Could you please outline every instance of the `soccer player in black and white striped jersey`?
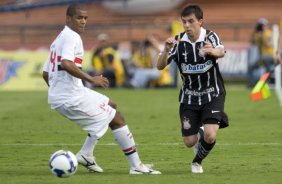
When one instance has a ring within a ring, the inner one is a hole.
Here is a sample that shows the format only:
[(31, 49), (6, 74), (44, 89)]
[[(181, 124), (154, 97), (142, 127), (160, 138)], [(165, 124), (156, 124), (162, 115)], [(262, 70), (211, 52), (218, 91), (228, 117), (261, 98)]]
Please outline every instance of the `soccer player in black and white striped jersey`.
[(228, 118), (224, 111), (224, 103), (226, 94), (222, 77), (220, 73), (218, 65), (216, 61), (219, 58), (224, 57), (225, 51), (220, 39), (217, 34), (202, 27), (203, 21), (203, 12), (198, 5), (191, 5), (184, 8), (181, 13), (181, 17), (185, 32), (173, 37), (168, 38), (165, 42), (165, 49), (159, 55), (157, 67), (160, 70), (164, 69), (169, 63), (174, 62), (176, 63), (180, 72), (183, 83), (179, 97), (180, 107), (179, 111), (182, 128), (182, 134), (185, 145), (190, 148), (193, 147), (196, 155), (192, 162), (191, 168), (193, 173), (203, 173), (203, 169), (201, 163), (203, 159), (207, 156), (214, 146), (216, 142), (216, 136), (219, 128), (223, 128), (228, 126)]

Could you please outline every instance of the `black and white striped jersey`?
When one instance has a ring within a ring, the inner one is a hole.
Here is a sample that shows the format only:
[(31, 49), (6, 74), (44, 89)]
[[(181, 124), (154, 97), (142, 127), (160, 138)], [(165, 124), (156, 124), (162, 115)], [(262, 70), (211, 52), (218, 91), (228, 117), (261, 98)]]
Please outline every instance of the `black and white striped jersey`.
[(191, 42), (185, 32), (180, 34), (175, 37), (177, 42), (171, 50), (168, 59), (168, 63), (175, 62), (178, 66), (181, 76), (183, 83), (182, 87), (180, 91), (179, 99), (180, 103), (184, 103), (197, 106), (205, 104), (211, 102), (213, 98), (219, 95), (224, 94), (225, 96), (225, 90), (222, 77), (220, 73), (218, 65), (216, 62), (216, 58), (211, 56), (205, 56), (202, 54), (200, 49), (203, 45), (205, 41), (210, 42), (214, 48), (219, 47), (224, 47), (222, 44), (220, 39), (216, 33), (205, 29), (201, 28), (200, 36), (196, 42)]

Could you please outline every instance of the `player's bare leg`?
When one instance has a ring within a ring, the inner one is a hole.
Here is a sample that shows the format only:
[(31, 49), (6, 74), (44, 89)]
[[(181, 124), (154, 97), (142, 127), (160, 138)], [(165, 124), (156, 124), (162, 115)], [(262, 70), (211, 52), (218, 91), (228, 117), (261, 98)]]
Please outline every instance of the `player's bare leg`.
[(204, 127), (204, 138), (199, 141), (198, 150), (198, 151), (195, 157), (192, 162), (191, 169), (192, 169), (192, 173), (203, 173), (203, 169), (201, 165), (202, 161), (210, 152), (213, 148), (216, 142), (216, 135), (219, 128), (219, 125), (217, 124), (205, 124)]

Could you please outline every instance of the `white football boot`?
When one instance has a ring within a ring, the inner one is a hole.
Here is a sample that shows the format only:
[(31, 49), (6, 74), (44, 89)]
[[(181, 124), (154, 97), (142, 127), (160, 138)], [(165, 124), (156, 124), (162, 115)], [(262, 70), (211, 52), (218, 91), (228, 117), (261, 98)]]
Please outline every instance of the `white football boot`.
[(191, 165), (191, 169), (192, 173), (198, 173), (196, 174), (200, 173), (203, 173), (203, 169), (201, 165), (200, 164), (195, 162), (196, 163), (192, 163)]
[(150, 164), (145, 164), (141, 163), (137, 168), (131, 168), (129, 174), (161, 174), (161, 172), (156, 170), (154, 170), (152, 169), (152, 165)]
[(103, 169), (96, 163), (95, 158), (96, 157), (83, 155), (79, 152), (76, 154), (76, 156), (78, 163), (82, 165), (88, 169), (89, 171), (101, 173), (103, 172)]

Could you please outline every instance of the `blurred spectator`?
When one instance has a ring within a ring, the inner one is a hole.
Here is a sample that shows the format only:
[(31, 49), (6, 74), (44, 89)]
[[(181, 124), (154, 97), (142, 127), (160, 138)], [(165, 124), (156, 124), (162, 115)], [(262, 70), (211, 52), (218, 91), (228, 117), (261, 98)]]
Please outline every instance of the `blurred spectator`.
[(169, 31), (172, 36), (175, 36), (185, 31), (184, 30), (184, 29), (181, 21), (177, 19), (173, 19), (172, 21), (171, 19), (171, 22), (169, 26)]
[(108, 35), (103, 33), (104, 34), (99, 34), (97, 38), (98, 42), (97, 47), (94, 49), (91, 60), (92, 66), (93, 66), (92, 75), (102, 75), (108, 79), (110, 83), (110, 87), (114, 87), (119, 86), (124, 82), (124, 69), (120, 58), (116, 49), (109, 45), (108, 41), (109, 37)]
[(134, 46), (132, 60), (133, 58), (133, 66), (131, 63), (131, 66), (127, 66), (127, 71), (129, 71), (129, 76), (131, 76), (131, 78), (124, 85), (124, 87), (140, 88), (151, 87), (158, 87), (167, 86), (171, 84), (172, 80), (168, 68), (166, 71), (160, 72), (156, 67), (156, 63), (159, 51), (162, 50), (161, 46), (155, 36), (150, 36), (148, 39), (144, 40), (144, 41), (139, 48), (136, 48), (136, 43)]
[[(176, 35), (180, 35), (179, 34), (184, 32), (184, 30), (183, 23), (178, 18), (174, 18), (170, 20), (169, 31), (170, 35), (175, 37)], [(173, 78), (173, 82), (171, 86), (173, 87), (177, 87), (178, 83), (178, 71), (177, 66), (175, 62), (172, 62), (169, 67), (170, 67), (170, 73)]]
[[(275, 63), (274, 56), (273, 40), (272, 36), (272, 32), (268, 25), (268, 21), (266, 19), (263, 18), (259, 19), (255, 27), (255, 29), (252, 35), (251, 41), (252, 47), (257, 49), (257, 57), (252, 57), (257, 59), (256, 60), (250, 63), (249, 70), (249, 87), (250, 87), (254, 86), (264, 72), (269, 71), (273, 68)], [(255, 53), (254, 51), (253, 54)]]
[(118, 44), (118, 51), (121, 61), (123, 65), (124, 71), (124, 81), (130, 79), (132, 77), (130, 71), (127, 70), (132, 67), (129, 66), (133, 63), (131, 62), (132, 58), (132, 49), (133, 44), (129, 41), (123, 41)]

